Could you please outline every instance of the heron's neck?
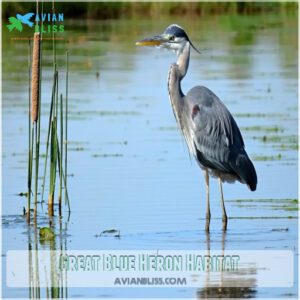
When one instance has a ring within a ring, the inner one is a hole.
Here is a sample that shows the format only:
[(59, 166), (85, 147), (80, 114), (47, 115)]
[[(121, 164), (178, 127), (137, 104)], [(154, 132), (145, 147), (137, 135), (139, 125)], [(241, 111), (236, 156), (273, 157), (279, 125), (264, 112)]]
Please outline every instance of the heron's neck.
[(179, 71), (179, 75), (181, 81), (185, 76), (187, 72), (189, 66), (190, 52), (190, 43), (188, 42), (187, 41), (183, 48), (178, 54), (177, 52), (177, 63)]
[(177, 55), (177, 62), (176, 64), (172, 64), (169, 71), (168, 86), (169, 93), (172, 103), (173, 101), (176, 106), (176, 102), (180, 100), (184, 95), (181, 89), (181, 81), (185, 76), (187, 72), (189, 64), (190, 52), (190, 44), (187, 42), (183, 48)]
[(183, 107), (184, 95), (181, 89), (181, 81), (186, 74), (188, 68), (190, 52), (190, 46), (187, 42), (183, 49), (178, 55), (178, 59), (176, 65), (175, 63), (170, 66), (168, 82), (168, 88), (170, 101), (172, 106), (175, 117), (177, 121), (180, 125), (181, 130), (184, 130), (182, 121), (181, 116), (182, 116), (181, 111), (182, 113)]

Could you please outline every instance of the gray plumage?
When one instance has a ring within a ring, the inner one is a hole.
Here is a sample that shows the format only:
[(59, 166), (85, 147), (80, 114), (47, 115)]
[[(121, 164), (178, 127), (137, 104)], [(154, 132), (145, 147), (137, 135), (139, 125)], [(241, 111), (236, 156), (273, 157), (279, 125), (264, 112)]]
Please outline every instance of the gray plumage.
[(257, 181), (255, 169), (245, 150), (243, 138), (237, 125), (234, 119), (226, 107), (212, 91), (201, 85), (190, 90), (186, 97), (189, 101), (184, 100), (185, 103), (192, 103), (183, 109), (187, 109), (190, 116), (185, 113), (184, 116), (191, 119), (194, 124), (193, 130), (194, 154), (202, 168), (208, 168), (211, 175), (215, 177), (221, 177), (222, 181), (227, 181), (231, 182), (237, 180), (248, 185), (253, 192), (256, 188)]
[(191, 46), (198, 52), (199, 52), (193, 45), (185, 32), (180, 26), (173, 24), (168, 27), (162, 35), (156, 36), (142, 40), (136, 45), (154, 45), (175, 50), (177, 54), (177, 63), (171, 65), (168, 77), (168, 88), (170, 101), (176, 120), (187, 143), (190, 153), (194, 156), (200, 167), (204, 170), (207, 192), (206, 230), (208, 231), (210, 222), (209, 187), (209, 175), (219, 178), (223, 216), (223, 229), (226, 230), (227, 226), (227, 217), (224, 202), (222, 186), (221, 182), (233, 182), (237, 180), (242, 183), (247, 184), (251, 191), (255, 191), (257, 184), (257, 177), (255, 169), (245, 150), (244, 142), (240, 131), (232, 115), (220, 99), (211, 91), (207, 88), (202, 86), (197, 86), (191, 89), (186, 95), (182, 92), (181, 85), (181, 81), (187, 73), (189, 63)]

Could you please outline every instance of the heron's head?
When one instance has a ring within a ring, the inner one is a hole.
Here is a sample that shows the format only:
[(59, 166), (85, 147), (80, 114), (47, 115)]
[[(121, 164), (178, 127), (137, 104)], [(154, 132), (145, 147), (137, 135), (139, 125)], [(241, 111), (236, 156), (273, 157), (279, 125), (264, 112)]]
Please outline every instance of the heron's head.
[(157, 46), (163, 48), (174, 50), (178, 53), (180, 53), (183, 49), (187, 42), (188, 43), (193, 47), (196, 52), (201, 53), (195, 47), (190, 40), (183, 28), (176, 24), (169, 25), (166, 29), (162, 34), (153, 36), (153, 37), (143, 39), (143, 40), (136, 42), (136, 45), (141, 46)]

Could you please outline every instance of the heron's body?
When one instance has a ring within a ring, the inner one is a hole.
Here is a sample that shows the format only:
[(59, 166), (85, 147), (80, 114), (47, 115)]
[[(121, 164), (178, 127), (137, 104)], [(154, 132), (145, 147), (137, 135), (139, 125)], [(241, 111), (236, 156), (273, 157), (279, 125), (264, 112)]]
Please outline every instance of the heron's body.
[[(225, 209), (222, 187), (222, 182), (233, 182), (237, 180), (247, 185), (253, 192), (256, 188), (257, 182), (257, 178), (255, 169), (245, 150), (244, 142), (239, 129), (232, 115), (220, 99), (211, 91), (207, 88), (202, 86), (197, 86), (191, 89), (186, 95), (182, 92), (181, 85), (181, 81), (184, 77), (188, 69), (191, 43), (183, 29), (177, 25), (170, 25), (162, 36), (152, 38), (156, 45), (161, 38), (161, 44), (177, 51), (177, 63), (171, 65), (168, 77), (168, 88), (170, 100), (176, 120), (185, 139), (190, 152), (195, 158), (199, 165), (204, 171), (207, 190), (206, 230), (209, 230), (210, 216), (209, 191), (209, 175), (219, 178), (223, 213), (223, 229), (226, 230), (227, 226), (227, 217)], [(146, 41), (148, 46), (152, 39), (147, 39), (140, 42)]]
[[(214, 177), (221, 178), (222, 181), (233, 182), (237, 180), (248, 185), (252, 191), (256, 189), (256, 175), (252, 164), (245, 151), (243, 139), (239, 129), (234, 119), (222, 101), (210, 90), (203, 86), (197, 86), (191, 89), (185, 96), (181, 89), (180, 82), (188, 66), (181, 65), (182, 58), (179, 57), (177, 64), (172, 64), (170, 68), (168, 79), (168, 85), (169, 95), (174, 114), (188, 146), (190, 152), (196, 159), (200, 167)], [(179, 55), (189, 55), (189, 44), (186, 44), (187, 49)], [(187, 127), (185, 124), (191, 124)]]

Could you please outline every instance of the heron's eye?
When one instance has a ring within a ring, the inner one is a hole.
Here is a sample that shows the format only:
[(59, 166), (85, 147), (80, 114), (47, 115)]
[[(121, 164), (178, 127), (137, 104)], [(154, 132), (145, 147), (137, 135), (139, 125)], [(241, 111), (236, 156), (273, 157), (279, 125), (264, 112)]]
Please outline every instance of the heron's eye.
[(170, 41), (174, 41), (175, 40), (175, 36), (173, 35), (172, 34), (169, 38)]

